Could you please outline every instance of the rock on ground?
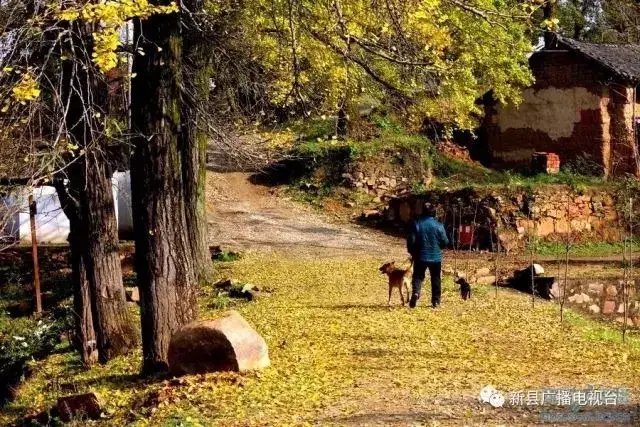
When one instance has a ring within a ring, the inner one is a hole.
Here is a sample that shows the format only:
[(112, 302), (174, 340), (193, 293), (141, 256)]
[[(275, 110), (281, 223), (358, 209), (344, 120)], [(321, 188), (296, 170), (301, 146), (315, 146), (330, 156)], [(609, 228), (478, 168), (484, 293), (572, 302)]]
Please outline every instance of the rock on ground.
[(482, 277), (491, 275), (491, 269), (487, 267), (484, 267), (477, 270), (476, 269), (475, 275), (478, 277)]
[(219, 371), (244, 371), (264, 368), (270, 365), (267, 345), (265, 341), (238, 312), (232, 310), (224, 313), (221, 317), (213, 320), (203, 320), (190, 323), (175, 333), (170, 342), (168, 357), (170, 372), (174, 375), (192, 374)]
[(102, 409), (96, 395), (93, 393), (82, 394), (63, 397), (58, 399), (56, 407), (58, 415), (63, 422), (69, 422), (74, 419), (78, 418), (99, 419), (102, 413)]
[(482, 277), (478, 277), (475, 281), (476, 284), (481, 285), (491, 285), (495, 284), (495, 276), (480, 276)]

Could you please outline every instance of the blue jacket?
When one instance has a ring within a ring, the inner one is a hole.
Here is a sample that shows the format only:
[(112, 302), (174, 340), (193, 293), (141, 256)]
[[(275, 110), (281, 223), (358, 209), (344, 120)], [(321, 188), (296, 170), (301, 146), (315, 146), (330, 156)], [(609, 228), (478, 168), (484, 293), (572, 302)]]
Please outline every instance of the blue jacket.
[(442, 262), (442, 248), (447, 246), (449, 242), (444, 226), (432, 217), (424, 217), (417, 220), (412, 224), (407, 240), (407, 249), (415, 261), (432, 262)]

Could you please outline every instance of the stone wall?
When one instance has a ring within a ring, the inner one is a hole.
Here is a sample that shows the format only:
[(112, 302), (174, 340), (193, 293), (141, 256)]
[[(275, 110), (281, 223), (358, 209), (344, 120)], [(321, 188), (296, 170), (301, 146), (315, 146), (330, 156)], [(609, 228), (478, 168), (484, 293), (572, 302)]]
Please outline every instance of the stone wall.
[(386, 200), (392, 197), (410, 194), (414, 187), (419, 184), (425, 187), (429, 186), (432, 181), (432, 172), (426, 161), (427, 155), (416, 151), (403, 149), (395, 152), (386, 152), (381, 155), (371, 156), (359, 160), (348, 165), (346, 172), (342, 174), (342, 185), (360, 192), (377, 197), (377, 201)]
[[(619, 279), (569, 279), (566, 286), (567, 292), (566, 302), (569, 307), (574, 307), (603, 317), (621, 324), (624, 323), (624, 281)], [(627, 325), (630, 326), (640, 327), (640, 280), (630, 280), (628, 285)]]
[(421, 215), (424, 202), (432, 202), (438, 209), (438, 216), (451, 234), (454, 224), (477, 225), (476, 234), (479, 247), (490, 248), (498, 238), (505, 241), (505, 245), (512, 245), (509, 250), (524, 245), (527, 235), (550, 239), (570, 232), (575, 240), (615, 242), (620, 241), (621, 225), (615, 197), (599, 190), (592, 190), (583, 194), (578, 193), (567, 186), (545, 186), (535, 190), (505, 188), (489, 190), (481, 189), (463, 189), (454, 191), (434, 190), (419, 194), (411, 194), (392, 198), (381, 213), (380, 220), (384, 227), (402, 233), (406, 224)]

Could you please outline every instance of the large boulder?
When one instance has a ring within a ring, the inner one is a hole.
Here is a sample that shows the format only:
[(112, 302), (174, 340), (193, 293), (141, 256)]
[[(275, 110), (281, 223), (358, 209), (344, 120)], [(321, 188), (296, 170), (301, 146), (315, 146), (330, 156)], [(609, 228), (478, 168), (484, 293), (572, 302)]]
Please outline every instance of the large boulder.
[(178, 375), (223, 371), (246, 371), (264, 368), (270, 365), (267, 346), (265, 341), (238, 312), (232, 310), (224, 313), (220, 318), (193, 322), (185, 326), (175, 333), (171, 339), (168, 352), (168, 359), (170, 371), (173, 375)]

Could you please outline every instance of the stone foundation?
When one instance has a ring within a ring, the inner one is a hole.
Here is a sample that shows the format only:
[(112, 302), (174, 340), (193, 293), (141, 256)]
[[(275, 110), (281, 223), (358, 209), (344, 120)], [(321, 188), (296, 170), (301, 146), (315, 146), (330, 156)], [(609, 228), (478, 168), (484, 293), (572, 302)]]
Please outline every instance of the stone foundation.
[[(568, 279), (566, 286), (567, 295), (565, 301), (568, 306), (577, 308), (619, 323), (624, 323), (624, 281), (620, 279)], [(640, 327), (640, 280), (630, 280), (628, 284), (627, 327)], [(558, 299), (561, 298), (563, 284), (560, 280)]]
[(454, 191), (437, 190), (391, 198), (382, 214), (382, 222), (385, 227), (402, 232), (407, 224), (422, 213), (422, 206), (426, 201), (437, 205), (439, 218), (451, 234), (454, 224), (472, 225), (476, 223), (476, 239), (478, 247), (489, 248), (497, 241), (510, 241), (514, 247), (524, 243), (529, 236), (551, 239), (571, 233), (574, 243), (581, 241), (596, 241), (619, 242), (623, 226), (619, 217), (616, 198), (603, 191), (595, 190), (583, 194), (576, 192), (567, 186), (546, 186), (536, 190), (514, 189), (507, 188), (492, 190), (463, 189)]

